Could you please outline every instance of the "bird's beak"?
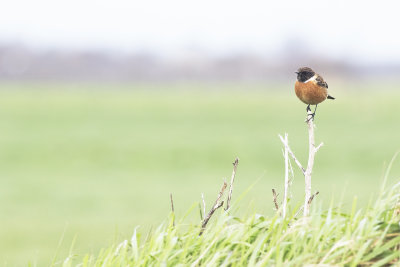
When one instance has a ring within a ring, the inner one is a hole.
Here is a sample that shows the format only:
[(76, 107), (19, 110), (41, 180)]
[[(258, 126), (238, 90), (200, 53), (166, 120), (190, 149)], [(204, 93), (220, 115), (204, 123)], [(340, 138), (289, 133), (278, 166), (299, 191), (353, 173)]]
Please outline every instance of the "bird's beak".
[(300, 72), (295, 72), (295, 74), (298, 74)]

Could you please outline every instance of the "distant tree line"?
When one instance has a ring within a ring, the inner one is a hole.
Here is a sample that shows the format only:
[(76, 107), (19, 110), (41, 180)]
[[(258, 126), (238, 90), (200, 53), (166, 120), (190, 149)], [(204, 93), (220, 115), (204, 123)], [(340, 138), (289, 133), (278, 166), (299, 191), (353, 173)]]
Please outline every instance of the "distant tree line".
[(146, 52), (128, 53), (121, 53), (98, 50), (85, 51), (69, 50), (40, 50), (18, 44), (6, 45), (0, 45), (0, 80), (7, 81), (96, 81), (137, 82), (156, 81), (228, 81), (261, 82), (279, 82), (294, 78), (294, 71), (300, 66), (309, 65), (331, 75), (357, 79), (372, 76), (387, 76), (400, 77), (400, 64), (370, 65), (355, 64), (342, 60), (335, 60), (297, 51), (288, 50), (274, 55), (265, 55), (255, 54), (250, 51), (243, 53), (230, 54), (223, 56), (217, 56), (201, 51), (182, 51), (182, 53), (171, 55), (161, 55)]

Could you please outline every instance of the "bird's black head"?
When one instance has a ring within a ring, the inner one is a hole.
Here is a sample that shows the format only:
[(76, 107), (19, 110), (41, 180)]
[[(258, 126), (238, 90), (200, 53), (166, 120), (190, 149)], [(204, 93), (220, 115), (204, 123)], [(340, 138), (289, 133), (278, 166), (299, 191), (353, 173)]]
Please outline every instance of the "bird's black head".
[(307, 67), (302, 67), (298, 69), (297, 72), (295, 72), (297, 75), (297, 80), (301, 82), (305, 82), (306, 81), (315, 75), (315, 73), (311, 68)]

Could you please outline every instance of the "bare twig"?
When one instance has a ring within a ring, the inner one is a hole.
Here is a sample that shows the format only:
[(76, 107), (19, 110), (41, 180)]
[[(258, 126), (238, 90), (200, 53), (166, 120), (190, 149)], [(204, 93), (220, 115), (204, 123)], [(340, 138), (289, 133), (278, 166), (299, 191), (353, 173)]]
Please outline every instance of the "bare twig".
[(308, 126), (309, 138), (309, 154), (307, 168), (304, 174), (305, 178), (305, 193), (304, 210), (303, 215), (308, 217), (309, 213), (309, 207), (308, 201), (310, 200), (311, 196), (311, 178), (315, 155), (316, 153), (320, 148), (323, 144), (322, 142), (318, 147), (315, 146), (314, 129), (315, 128), (314, 123), (314, 116), (311, 110), (307, 110), (307, 119), (306, 121)]
[(285, 133), (285, 148), (284, 152), (285, 166), (285, 180), (284, 193), (282, 209), (282, 217), (285, 218), (286, 216), (287, 201), (288, 197), (289, 179), (289, 165), (288, 146), (289, 148), (288, 141), (288, 135), (289, 134)]
[(172, 193), (170, 193), (171, 208), (174, 218), (173, 216), (173, 226), (175, 226), (175, 218), (174, 205), (173, 200)]
[(316, 152), (323, 146), (323, 142), (322, 142), (315, 148), (315, 152)]
[(294, 178), (294, 173), (292, 165), (290, 159), (289, 161), (289, 165), (290, 169), (289, 167), (291, 177), (290, 182), (290, 186)]
[(273, 198), (273, 202), (275, 206), (276, 211), (280, 210), (279, 209), (279, 206), (277, 200), (277, 198), (278, 194), (277, 196), (275, 189), (272, 189)]
[(283, 204), (282, 211), (283, 209), (283, 218), (286, 214), (286, 210), (288, 195), (288, 188), (289, 184), (288, 175), (288, 164), (290, 164), (290, 160), (288, 163), (288, 153), (292, 157), (295, 162), (302, 171), (305, 178), (305, 198), (303, 208), (303, 215), (308, 217), (310, 205), (307, 203), (315, 197), (315, 195), (311, 196), (311, 178), (314, 161), (316, 152), (323, 146), (323, 143), (319, 144), (316, 148), (315, 144), (314, 129), (314, 115), (312, 111), (308, 109), (306, 122), (308, 126), (309, 140), (309, 155), (306, 170), (300, 163), (290, 148), (288, 142), (287, 133), (284, 139), (280, 134), (279, 136), (281, 141), (285, 147), (284, 155), (285, 159), (285, 188)]
[[(292, 184), (294, 179), (294, 173), (292, 165), (290, 159), (289, 161), (289, 182), (288, 180), (289, 184), (289, 188)], [(291, 195), (290, 190), (288, 193), (287, 199), (289, 200), (289, 199)]]
[(318, 191), (312, 195), (309, 199), (307, 204), (309, 205), (307, 206), (310, 206), (315, 196), (317, 196), (319, 193), (319, 191)]
[(225, 180), (224, 182), (219, 193), (214, 205), (211, 209), (207, 215), (204, 219), (202, 223), (201, 230), (199, 234), (200, 236), (203, 233), (207, 225), (207, 224), (211, 217), (217, 209), (223, 206), (224, 202), (225, 201), (221, 201), (221, 199), (227, 186), (227, 184)]
[(215, 203), (216, 206), (217, 204), (221, 199), (227, 186), (226, 180), (224, 180), (223, 184), (219, 193), (217, 199)]
[(308, 111), (307, 120), (308, 129), (309, 135), (309, 155), (307, 167), (305, 174), (305, 200), (304, 205), (303, 216), (308, 216), (309, 214), (309, 209), (308, 202), (311, 196), (311, 177), (314, 160), (315, 154), (314, 133), (314, 123), (313, 118), (311, 114), (311, 111)]
[[(311, 203), (315, 197), (316, 196), (319, 194), (319, 191), (318, 191), (310, 197), (307, 203), (307, 204), (310, 208)], [(301, 206), (294, 216), (295, 219), (304, 209), (304, 206)]]
[(232, 197), (233, 185), (235, 177), (238, 164), (239, 159), (237, 158), (236, 158), (233, 164), (233, 170), (232, 172), (230, 185), (229, 192), (226, 204), (227, 204), (225, 210), (226, 212), (230, 207), (230, 202)]
[(285, 141), (281, 135), (279, 135), (280, 139), (284, 145), (286, 149), (287, 146), (288, 152), (291, 156), (300, 169), (302, 172), (304, 176), (306, 171), (303, 167), (299, 161), (295, 156), (294, 154), (287, 143)]

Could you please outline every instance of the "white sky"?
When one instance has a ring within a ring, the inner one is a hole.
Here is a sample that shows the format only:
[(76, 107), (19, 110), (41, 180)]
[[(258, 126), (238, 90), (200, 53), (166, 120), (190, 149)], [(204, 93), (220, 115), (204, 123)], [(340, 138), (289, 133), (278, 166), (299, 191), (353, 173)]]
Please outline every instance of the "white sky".
[(194, 47), (217, 53), (228, 53), (242, 51), (251, 51), (269, 54), (283, 50), (290, 40), (300, 41), (304, 45), (319, 54), (336, 58), (355, 58), (362, 61), (373, 62), (400, 62), (400, 1), (358, 1), (344, 0), (328, 1), (320, 0), (274, 1), (197, 0), (129, 0), (0, 0), (0, 43), (20, 42), (38, 47), (83, 48), (107, 48), (126, 51), (142, 50), (163, 53), (173, 53), (187, 47)]

